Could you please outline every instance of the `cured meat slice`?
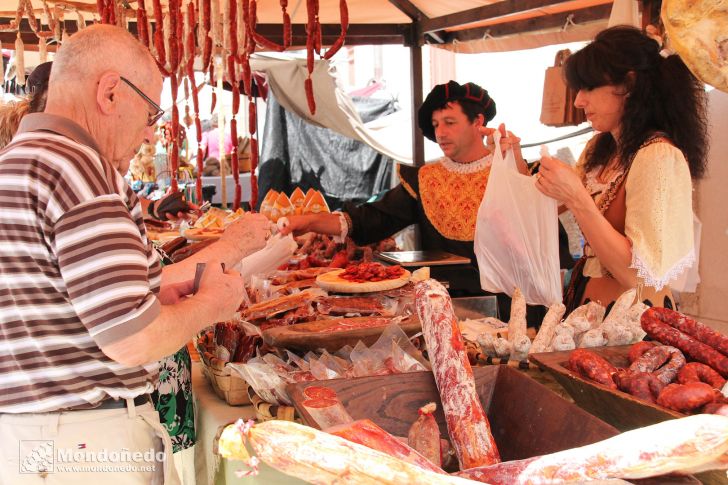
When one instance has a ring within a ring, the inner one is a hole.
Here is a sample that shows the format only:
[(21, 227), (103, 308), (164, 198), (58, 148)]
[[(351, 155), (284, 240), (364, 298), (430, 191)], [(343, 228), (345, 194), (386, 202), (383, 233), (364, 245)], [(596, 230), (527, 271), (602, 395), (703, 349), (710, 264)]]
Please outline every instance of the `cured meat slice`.
[(476, 390), (472, 371), (449, 294), (441, 284), (431, 278), (415, 284), (416, 307), (421, 323), (435, 380), (439, 391), (449, 433), (461, 469), (465, 469), (499, 462), (500, 458), (495, 441), (491, 433), (490, 426)]
[[(440, 467), (434, 464), (426, 457), (394, 436), (390, 434), (369, 419), (364, 419), (332, 428), (325, 429), (326, 432), (346, 439), (353, 442), (384, 453), (430, 471), (437, 473), (445, 473)], [(437, 438), (437, 450), (439, 455), (439, 438)]]

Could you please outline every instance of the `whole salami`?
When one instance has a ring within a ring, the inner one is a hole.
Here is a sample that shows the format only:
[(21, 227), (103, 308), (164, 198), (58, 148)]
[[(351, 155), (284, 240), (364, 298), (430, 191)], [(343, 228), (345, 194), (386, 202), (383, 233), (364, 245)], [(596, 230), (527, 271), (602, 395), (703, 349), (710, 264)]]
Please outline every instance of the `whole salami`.
[(728, 358), (710, 346), (694, 338), (672, 326), (680, 314), (675, 311), (669, 314), (658, 310), (664, 309), (651, 308), (643, 313), (641, 320), (642, 327), (650, 337), (663, 343), (680, 349), (686, 356), (710, 366), (725, 378), (728, 378)]
[(415, 290), (417, 312), (420, 320), (435, 380), (439, 391), (448, 429), (461, 469), (494, 464), (501, 460), (491, 432), (489, 423), (476, 390), (472, 370), (468, 360), (463, 338), (460, 332), (449, 295), (444, 287), (432, 278), (416, 283)]

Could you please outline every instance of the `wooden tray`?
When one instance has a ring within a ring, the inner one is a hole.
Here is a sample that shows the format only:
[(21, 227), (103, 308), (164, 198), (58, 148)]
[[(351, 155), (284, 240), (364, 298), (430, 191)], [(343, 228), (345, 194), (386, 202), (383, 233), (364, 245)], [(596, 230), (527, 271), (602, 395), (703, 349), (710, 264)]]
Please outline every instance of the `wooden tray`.
[[(564, 399), (537, 382), (508, 365), (473, 368), (477, 390), (488, 416), (493, 434), (503, 461), (521, 459), (585, 445), (614, 436), (618, 433), (616, 429)], [(353, 419), (370, 419), (394, 436), (407, 436), (409, 428), (418, 416), (418, 409), (430, 401), (439, 404), (435, 416), (442, 437), (448, 436), (438, 392), (431, 372), (415, 372), (399, 375), (318, 381), (314, 385), (333, 389)], [(287, 390), (304, 424), (319, 428), (318, 424), (301, 405), (304, 389), (313, 383), (288, 384)], [(677, 477), (670, 476), (633, 481), (642, 484), (699, 484), (693, 476)]]
[[(306, 350), (326, 349), (331, 352), (337, 351), (347, 344), (353, 346), (360, 340), (368, 346), (375, 342), (388, 325), (349, 330), (327, 331), (327, 328), (335, 324), (340, 319), (328, 319), (268, 329), (262, 332), (264, 342), (270, 346)], [(410, 336), (421, 331), (421, 325), (418, 317), (414, 316), (402, 321), (399, 325), (406, 334)], [(353, 321), (371, 317), (358, 317), (349, 319)]]
[[(580, 407), (622, 431), (643, 427), (667, 420), (686, 416), (686, 415), (636, 398), (628, 393), (612, 390), (585, 379), (565, 367), (571, 351), (532, 354), (528, 357), (532, 362), (551, 373), (556, 380), (569, 394)], [(631, 345), (620, 346), (589, 348), (593, 352), (603, 357), (617, 367), (629, 367), (627, 355)], [(694, 475), (705, 485), (727, 484), (725, 471), (709, 471)]]
[[(685, 415), (636, 398), (630, 394), (609, 389), (586, 379), (564, 367), (572, 351), (530, 354), (529, 358), (532, 362), (549, 371), (559, 383), (572, 397), (579, 406), (622, 431), (629, 430), (657, 423), (666, 420), (685, 416)], [(624, 346), (601, 347), (588, 349), (603, 357), (617, 367), (629, 367), (627, 356), (630, 345)]]

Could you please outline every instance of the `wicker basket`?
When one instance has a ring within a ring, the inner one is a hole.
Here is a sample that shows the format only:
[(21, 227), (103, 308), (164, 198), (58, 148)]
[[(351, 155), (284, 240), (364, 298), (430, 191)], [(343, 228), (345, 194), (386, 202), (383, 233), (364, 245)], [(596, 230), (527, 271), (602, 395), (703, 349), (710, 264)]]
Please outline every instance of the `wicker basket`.
[(203, 373), (218, 396), (230, 405), (234, 406), (247, 405), (252, 404), (247, 391), (248, 385), (246, 381), (235, 372), (226, 364), (213, 357), (210, 349), (213, 348), (210, 335), (204, 333), (196, 341), (202, 367)]
[(300, 417), (296, 412), (295, 408), (290, 406), (271, 404), (263, 400), (255, 391), (252, 386), (248, 386), (247, 391), (247, 395), (255, 410), (257, 420), (261, 421), (276, 420), (281, 420), (301, 422)]

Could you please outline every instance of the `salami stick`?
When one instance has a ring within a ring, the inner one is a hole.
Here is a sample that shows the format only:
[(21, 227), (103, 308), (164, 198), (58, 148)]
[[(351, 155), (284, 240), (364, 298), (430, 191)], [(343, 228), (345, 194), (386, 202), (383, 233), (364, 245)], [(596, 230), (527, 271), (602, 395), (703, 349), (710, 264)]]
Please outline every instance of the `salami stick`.
[(490, 426), (477, 393), (471, 367), (468, 360), (463, 339), (460, 333), (450, 297), (445, 288), (435, 280), (428, 279), (416, 284), (415, 289), (417, 313), (422, 323), (422, 328), (434, 376), (440, 395), (450, 437), (456, 452), (461, 469), (493, 464), (500, 461), (499, 453), (490, 430)]
[(248, 427), (239, 422), (224, 429), (219, 441), (219, 449), (222, 456), (250, 461), (241, 436), (246, 436), (257, 457), (270, 466), (287, 474), (320, 484), (334, 483), (342, 485), (399, 485), (420, 483), (434, 485), (467, 485), (475, 482), (445, 474), (436, 473), (342, 438), (295, 423), (286, 421), (271, 420)]
[(728, 356), (728, 336), (722, 334), (701, 323), (678, 312), (665, 308), (654, 308), (651, 312), (654, 317), (703, 343), (712, 347), (723, 355)]
[(726, 380), (712, 368), (704, 364), (697, 362), (690, 362), (683, 366), (677, 374), (677, 382), (681, 384), (686, 384), (690, 382), (703, 382), (711, 386), (716, 389), (722, 389), (726, 385)]
[(518, 335), (527, 335), (526, 304), (525, 298), (520, 289), (516, 288), (512, 296), (510, 317), (508, 323), (508, 339), (511, 343)]
[(728, 378), (728, 358), (710, 346), (697, 340), (664, 322), (661, 317), (662, 313), (656, 312), (657, 308), (652, 308), (644, 312), (641, 318), (641, 324), (646, 333), (652, 338), (664, 344), (673, 346), (681, 350), (684, 354), (697, 361), (708, 365), (714, 369), (725, 378)]
[(532, 344), (529, 350), (529, 353), (534, 353), (545, 352), (548, 348), (554, 336), (556, 327), (561, 320), (561, 318), (565, 312), (565, 305), (558, 303), (550, 306), (546, 315), (543, 320), (541, 327)]
[(144, 0), (138, 0), (137, 17), (137, 24), (138, 36), (141, 42), (147, 47), (149, 47), (149, 37), (147, 27), (147, 17), (145, 8), (144, 4)]
[[(672, 473), (688, 474), (708, 469), (728, 468), (725, 454), (728, 450), (728, 417), (702, 414), (663, 422), (619, 434), (611, 438), (588, 445), (534, 458), (463, 471), (456, 475), (475, 480), (483, 479), (495, 485), (506, 483), (515, 485), (542, 483), (576, 483), (617, 478), (626, 479), (642, 478)], [(503, 482), (494, 479), (497, 475), (489, 471), (500, 468), (510, 470), (509, 481)]]

